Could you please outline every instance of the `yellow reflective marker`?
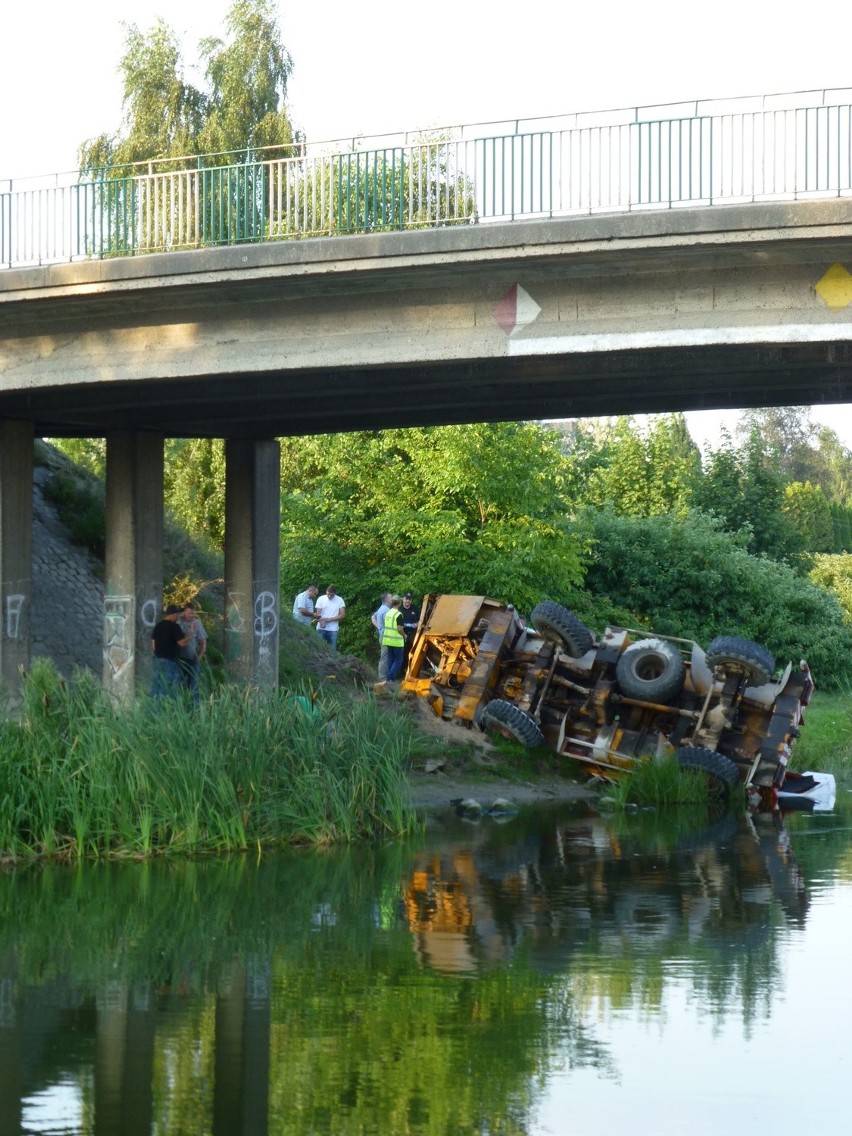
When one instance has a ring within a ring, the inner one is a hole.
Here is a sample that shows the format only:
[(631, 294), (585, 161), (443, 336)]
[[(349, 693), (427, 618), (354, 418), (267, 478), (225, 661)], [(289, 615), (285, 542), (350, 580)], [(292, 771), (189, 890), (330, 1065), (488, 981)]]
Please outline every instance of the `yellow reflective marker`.
[(833, 310), (839, 310), (844, 308), (852, 302), (852, 275), (842, 264), (834, 263), (826, 272), (816, 285), (815, 290), (827, 307)]

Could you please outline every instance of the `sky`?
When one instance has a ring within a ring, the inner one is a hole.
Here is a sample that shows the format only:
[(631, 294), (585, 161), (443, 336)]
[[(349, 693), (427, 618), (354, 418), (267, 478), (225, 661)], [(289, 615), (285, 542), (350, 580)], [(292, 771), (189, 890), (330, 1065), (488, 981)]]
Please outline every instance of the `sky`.
[[(842, 0), (826, 0), (811, 9), (758, 4), (753, 0), (717, 0), (710, 6), (663, 0), (558, 3), (554, 0), (528, 0), (521, 4), (483, 0), (364, 6), (345, 0), (279, 0), (279, 27), (295, 64), (288, 94), (292, 120), (312, 142), (369, 134), (664, 103), (832, 88), (852, 88), (852, 64), (849, 49), (852, 7)], [(0, 69), (0, 190), (5, 179), (74, 169), (80, 142), (121, 125), (121, 91), (118, 67), (128, 23), (146, 31), (161, 15), (182, 39), (186, 64), (195, 62), (200, 38), (223, 34), (228, 0), (48, 0), (7, 4), (3, 16), (3, 46)], [(852, 414), (822, 407), (817, 418), (830, 423), (852, 447)], [(718, 418), (705, 417), (705, 430), (714, 431)], [(202, 82), (189, 68), (187, 78)]]

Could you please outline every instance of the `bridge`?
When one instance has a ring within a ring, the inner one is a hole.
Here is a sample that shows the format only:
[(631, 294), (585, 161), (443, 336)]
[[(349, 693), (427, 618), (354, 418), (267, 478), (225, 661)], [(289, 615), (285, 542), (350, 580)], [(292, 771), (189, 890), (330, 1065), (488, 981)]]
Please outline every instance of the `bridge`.
[(517, 125), (512, 133), (397, 142), (329, 154), (243, 155), (236, 162), (94, 175), (48, 192), (10, 186), (0, 201), (0, 499), (0, 572), (5, 616), (0, 644), (0, 674), (14, 686), (18, 665), (27, 662), (28, 532), (33, 436), (106, 436), (108, 516), (104, 678), (120, 696), (133, 689), (162, 589), (162, 445), (164, 436), (214, 436), (227, 438), (226, 587), (230, 602), (226, 651), (234, 677), (274, 682), (278, 617), (278, 460), (275, 436), (398, 425), (846, 401), (850, 396), (852, 342), (852, 107), (822, 93), (732, 109), (699, 107), (675, 116)]

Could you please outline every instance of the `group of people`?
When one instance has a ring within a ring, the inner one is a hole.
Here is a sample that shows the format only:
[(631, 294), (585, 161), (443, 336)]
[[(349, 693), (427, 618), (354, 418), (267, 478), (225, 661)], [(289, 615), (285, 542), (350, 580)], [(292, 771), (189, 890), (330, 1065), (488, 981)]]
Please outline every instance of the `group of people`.
[[(384, 592), (380, 605), (371, 615), (371, 622), (377, 634), (380, 650), (378, 673), (380, 682), (393, 682), (405, 671), (408, 655), (420, 617), (420, 609), (414, 604), (411, 591), (400, 595)], [(318, 633), (336, 650), (340, 624), (345, 619), (346, 605), (333, 586), (328, 586), (324, 595), (320, 597), (318, 587), (312, 584), (296, 595), (293, 606), (293, 619), (307, 626), (316, 626)]]
[(153, 628), (151, 641), (154, 658), (152, 688), (153, 698), (160, 699), (175, 695), (184, 689), (196, 706), (199, 700), (199, 680), (201, 661), (207, 648), (207, 634), (192, 602), (182, 606), (172, 603), (165, 607), (163, 617)]
[[(173, 695), (184, 689), (195, 705), (199, 700), (199, 680), (201, 661), (207, 649), (207, 634), (192, 602), (182, 606), (172, 603), (165, 607), (162, 619), (153, 627), (151, 641), (154, 659), (152, 694), (157, 700)], [(370, 619), (379, 640), (380, 654), (378, 672), (379, 682), (394, 682), (406, 668), (408, 655), (420, 617), (420, 609), (414, 604), (411, 591), (400, 595), (385, 592)], [(346, 615), (346, 602), (330, 584), (322, 597), (316, 585), (311, 584), (296, 596), (293, 606), (293, 618), (306, 626), (315, 626), (318, 633), (332, 648), (336, 650), (340, 626)]]
[(378, 672), (379, 683), (394, 682), (406, 670), (408, 656), (420, 616), (420, 609), (414, 604), (411, 592), (405, 592), (402, 596), (387, 592), (382, 595), (381, 604), (370, 618), (378, 637), (380, 649)]
[(293, 607), (293, 616), (296, 621), (306, 625), (315, 625), (319, 634), (332, 648), (336, 649), (338, 639), (340, 624), (345, 618), (346, 612), (345, 600), (338, 595), (334, 586), (329, 585), (324, 595), (318, 598), (319, 590), (313, 583), (296, 596)]

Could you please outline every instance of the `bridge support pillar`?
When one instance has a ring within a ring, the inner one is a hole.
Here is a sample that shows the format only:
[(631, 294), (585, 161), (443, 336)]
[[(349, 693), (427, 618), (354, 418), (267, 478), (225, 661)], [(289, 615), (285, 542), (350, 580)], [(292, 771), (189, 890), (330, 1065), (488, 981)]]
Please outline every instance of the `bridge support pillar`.
[(137, 690), (147, 689), (152, 674), (151, 630), (162, 614), (163, 513), (163, 435), (118, 430), (107, 437), (106, 460), (106, 547), (105, 564), (103, 682), (106, 689), (120, 700), (131, 699)]
[(33, 427), (31, 422), (0, 420), (0, 606), (0, 679), (14, 702), (18, 699), (21, 682), (21, 668), (29, 667), (31, 650), (30, 621), (32, 567), (33, 483)]
[(280, 610), (279, 592), (280, 556), (280, 446), (275, 440), (227, 439), (226, 444), (225, 560), (225, 664), (228, 677), (235, 681), (269, 687), (277, 684)]

